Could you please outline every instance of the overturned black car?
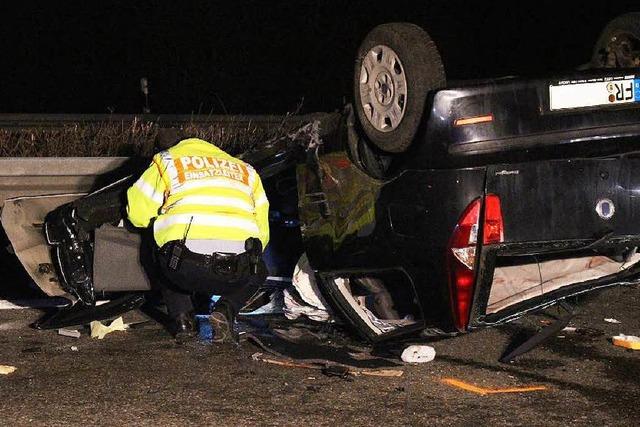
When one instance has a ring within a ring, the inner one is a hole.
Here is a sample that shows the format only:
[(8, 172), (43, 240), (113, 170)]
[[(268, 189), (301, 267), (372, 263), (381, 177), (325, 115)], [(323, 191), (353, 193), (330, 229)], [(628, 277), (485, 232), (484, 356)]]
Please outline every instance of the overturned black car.
[[(356, 59), (354, 105), (341, 114), (328, 114), (291, 135), (243, 155), (262, 175), (272, 208), (272, 248), (289, 267), (282, 267), (285, 275), (303, 251), (307, 253), (324, 297), (346, 324), (371, 341), (458, 333), (506, 322), (588, 291), (640, 281), (640, 173), (640, 69), (601, 68), (538, 79), (511, 78), (447, 84), (438, 52), (426, 33), (411, 24), (388, 24), (375, 28), (363, 43)], [(123, 193), (132, 180), (128, 178), (59, 207), (47, 215), (45, 227), (60, 285), (80, 306), (92, 307), (99, 293), (134, 293), (150, 289), (139, 247), (145, 240), (123, 222)]]

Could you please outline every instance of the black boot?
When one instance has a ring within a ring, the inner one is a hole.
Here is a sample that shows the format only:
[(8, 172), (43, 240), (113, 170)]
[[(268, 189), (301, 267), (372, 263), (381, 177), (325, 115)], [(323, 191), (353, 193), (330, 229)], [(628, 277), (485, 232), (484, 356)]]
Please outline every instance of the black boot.
[(215, 306), (210, 315), (210, 321), (213, 332), (213, 336), (212, 343), (238, 343), (238, 337), (234, 330), (235, 314), (230, 304), (223, 300), (220, 300)]
[(195, 321), (193, 315), (185, 313), (179, 313), (173, 320), (173, 329), (172, 331), (175, 338), (178, 343), (184, 342), (194, 337), (195, 337)]

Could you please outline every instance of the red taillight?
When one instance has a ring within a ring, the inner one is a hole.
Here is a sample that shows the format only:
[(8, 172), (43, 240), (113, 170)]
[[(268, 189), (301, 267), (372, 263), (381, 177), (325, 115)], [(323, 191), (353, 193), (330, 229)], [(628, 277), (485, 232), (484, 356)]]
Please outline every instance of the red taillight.
[(475, 270), (475, 260), (481, 203), (481, 199), (476, 199), (465, 209), (452, 234), (447, 252), (451, 298), (453, 314), (455, 325), (459, 330), (464, 330), (468, 323), (471, 301), (472, 301)]
[[(456, 226), (450, 239), (447, 251), (447, 257), (452, 308), (455, 326), (460, 330), (464, 330), (468, 325), (475, 281), (475, 271), (480, 213), (482, 205), (482, 199), (475, 200), (466, 208)], [(483, 235), (483, 244), (490, 244), (502, 242), (504, 230), (500, 202), (498, 195), (491, 194), (486, 196), (485, 201), (484, 218), (482, 227)]]
[(485, 207), (483, 233), (483, 245), (499, 243), (504, 241), (504, 228), (500, 200), (498, 196), (494, 194), (488, 194), (485, 198)]

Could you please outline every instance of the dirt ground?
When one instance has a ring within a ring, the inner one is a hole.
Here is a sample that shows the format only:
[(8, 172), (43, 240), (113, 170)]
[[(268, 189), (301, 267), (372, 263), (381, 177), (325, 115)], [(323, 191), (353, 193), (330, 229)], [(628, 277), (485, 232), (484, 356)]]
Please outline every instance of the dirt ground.
[[(403, 366), (404, 376), (397, 378), (356, 377), (349, 381), (306, 369), (281, 367), (250, 360), (256, 349), (246, 342), (239, 348), (195, 344), (178, 347), (159, 325), (152, 323), (143, 328), (114, 333), (101, 340), (91, 339), (85, 331), (80, 339), (59, 336), (55, 331), (36, 331), (27, 326), (41, 314), (35, 310), (0, 310), (0, 364), (17, 366), (17, 372), (0, 376), (0, 412), (6, 425), (214, 425), (448, 425), (638, 425), (640, 418), (640, 353), (614, 347), (608, 337), (620, 333), (640, 335), (640, 288), (612, 288), (582, 301), (580, 314), (570, 323), (579, 331), (564, 333), (507, 365), (497, 361), (513, 336), (540, 327), (547, 317), (531, 316), (525, 321), (432, 343), (437, 352), (436, 360), (427, 364)], [(487, 388), (497, 388), (542, 385), (547, 390), (521, 393), (479, 395), (444, 384), (442, 378), (454, 378)], [(604, 322), (607, 317), (615, 317), (621, 324)]]

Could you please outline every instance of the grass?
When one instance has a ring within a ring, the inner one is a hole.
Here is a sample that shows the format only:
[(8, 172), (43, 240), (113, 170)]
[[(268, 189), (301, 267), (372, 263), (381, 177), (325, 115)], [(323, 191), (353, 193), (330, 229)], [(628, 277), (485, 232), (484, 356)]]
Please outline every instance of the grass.
[[(103, 122), (82, 122), (67, 124), (57, 127), (0, 129), (0, 157), (78, 157), (151, 156), (153, 152), (153, 142), (157, 133), (158, 123), (151, 121), (136, 120), (124, 122), (107, 121)], [(180, 126), (187, 135), (204, 139), (233, 154), (246, 150), (262, 142), (272, 140), (281, 136), (292, 130), (292, 124), (287, 122), (288, 116), (283, 116), (282, 122), (274, 125), (257, 125), (243, 120), (222, 123), (213, 121), (205, 124), (198, 122), (189, 122)]]

